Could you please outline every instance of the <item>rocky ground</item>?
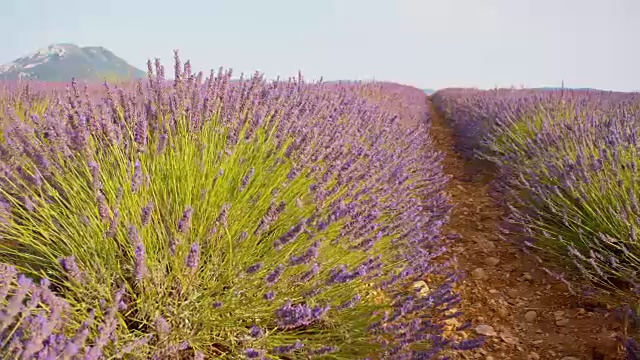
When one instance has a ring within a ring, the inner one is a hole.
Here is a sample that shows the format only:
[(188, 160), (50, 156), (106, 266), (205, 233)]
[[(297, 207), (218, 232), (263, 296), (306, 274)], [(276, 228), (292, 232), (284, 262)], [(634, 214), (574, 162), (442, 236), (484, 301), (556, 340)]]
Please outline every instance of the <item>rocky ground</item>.
[(466, 332), (487, 335), (487, 341), (484, 347), (469, 354), (461, 355), (458, 359), (473, 359), (496, 360), (502, 359), (529, 360), (545, 359), (566, 360), (598, 359), (602, 360), (622, 359), (616, 339), (621, 330), (612, 313), (579, 297), (570, 295), (565, 285), (544, 272), (536, 261), (500, 238), (499, 224), (504, 212), (494, 201), (488, 193), (489, 183), (492, 177), (492, 168), (485, 163), (464, 161), (453, 149), (454, 138), (453, 133), (444, 119), (432, 109), (432, 136), (439, 150), (445, 153), (444, 171), (452, 176), (448, 190), (454, 204), (451, 220), (445, 231), (462, 235), (452, 250), (459, 260), (459, 267), (466, 275), (460, 287), (464, 299), (461, 310), (474, 325)]

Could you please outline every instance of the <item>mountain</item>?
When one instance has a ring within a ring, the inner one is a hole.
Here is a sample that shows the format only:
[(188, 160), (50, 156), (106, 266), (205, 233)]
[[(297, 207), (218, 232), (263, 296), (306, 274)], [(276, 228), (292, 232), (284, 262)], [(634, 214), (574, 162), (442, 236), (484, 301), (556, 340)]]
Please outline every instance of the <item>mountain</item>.
[(0, 65), (0, 80), (9, 80), (26, 79), (50, 82), (67, 82), (74, 78), (79, 81), (102, 81), (106, 78), (113, 79), (126, 79), (146, 77), (146, 73), (134, 67), (108, 50), (102, 47), (80, 47), (74, 44), (62, 43), (64, 44), (55, 44), (39, 50), (34, 53), (17, 59), (5, 65)]

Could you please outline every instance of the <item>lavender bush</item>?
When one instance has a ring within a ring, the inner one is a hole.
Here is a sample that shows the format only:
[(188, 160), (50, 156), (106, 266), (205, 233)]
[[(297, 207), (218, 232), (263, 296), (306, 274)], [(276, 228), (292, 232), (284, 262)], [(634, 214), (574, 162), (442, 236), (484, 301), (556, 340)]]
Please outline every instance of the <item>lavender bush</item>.
[[(437, 260), (446, 248), (439, 231), (449, 212), (439, 154), (434, 151), (426, 131), (425, 113), (411, 115), (424, 122), (411, 130), (400, 126), (396, 114), (388, 110), (394, 98), (416, 104), (416, 89), (397, 89), (393, 96), (386, 92), (390, 85), (370, 84), (343, 85), (307, 84), (301, 78), (269, 83), (257, 74), (250, 79), (232, 83), (231, 72), (221, 70), (205, 79), (202, 74), (192, 74), (189, 63), (181, 64), (176, 52), (175, 79), (167, 82), (161, 63), (149, 64), (149, 81), (123, 88), (108, 86), (102, 91), (88, 91), (73, 83), (65, 94), (52, 96), (40, 111), (11, 108), (2, 122), (3, 140), (0, 144), (1, 243), (0, 260), (26, 276), (51, 283), (51, 291), (70, 307), (63, 326), (52, 330), (62, 344), (82, 332), (87, 344), (100, 344), (104, 358), (129, 353), (141, 358), (298, 358), (317, 357), (339, 359), (374, 358), (430, 359), (480, 345), (481, 338), (458, 341), (445, 333), (443, 321), (459, 315), (455, 308), (460, 299), (451, 289), (457, 277), (446, 261)], [(33, 335), (2, 331), (0, 343), (25, 345)], [(112, 334), (84, 324), (93, 317), (113, 327)], [(45, 358), (54, 344), (46, 339), (33, 355)], [(89, 357), (98, 352), (90, 346), (77, 349), (76, 357)], [(411, 285), (422, 279), (428, 287), (417, 290)], [(116, 294), (115, 306), (105, 305)]]

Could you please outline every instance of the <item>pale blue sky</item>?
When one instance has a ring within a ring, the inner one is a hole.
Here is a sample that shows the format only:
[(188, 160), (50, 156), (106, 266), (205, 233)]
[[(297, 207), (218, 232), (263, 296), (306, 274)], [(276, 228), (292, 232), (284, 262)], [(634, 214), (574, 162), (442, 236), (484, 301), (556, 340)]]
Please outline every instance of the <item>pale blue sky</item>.
[(147, 58), (161, 57), (167, 68), (172, 68), (172, 49), (180, 49), (183, 58), (192, 60), (195, 69), (202, 70), (223, 66), (250, 73), (259, 68), (269, 77), (294, 75), (299, 68), (307, 78), (344, 79), (371, 79), (388, 80), (428, 88), (459, 86), (493, 87), (523, 84), (527, 86), (558, 85), (563, 80), (570, 87), (593, 87), (618, 90), (640, 90), (640, 0), (285, 0), (102, 0), (2, 0), (0, 15), (0, 63), (5, 63), (53, 43), (70, 42), (83, 46), (104, 46), (131, 63), (144, 69)]

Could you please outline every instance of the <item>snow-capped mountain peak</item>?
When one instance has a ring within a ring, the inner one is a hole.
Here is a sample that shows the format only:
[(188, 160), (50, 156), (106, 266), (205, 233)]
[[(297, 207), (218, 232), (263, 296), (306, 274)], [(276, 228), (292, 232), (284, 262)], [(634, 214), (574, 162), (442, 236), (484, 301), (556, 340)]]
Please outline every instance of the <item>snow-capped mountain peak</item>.
[(36, 79), (44, 81), (66, 81), (72, 77), (79, 79), (96, 79), (101, 76), (117, 74), (124, 77), (143, 77), (144, 73), (128, 64), (103, 47), (80, 47), (74, 44), (66, 43), (59, 43), (42, 48), (28, 55), (19, 58), (9, 63), (0, 66), (0, 79), (12, 79), (23, 78)]
[(29, 69), (45, 63), (56, 57), (63, 57), (67, 52), (79, 49), (78, 46), (71, 44), (55, 44), (44, 48), (42, 48), (31, 54), (19, 58), (9, 63), (0, 66), (0, 75), (4, 73), (25, 69)]
[(38, 57), (59, 56), (63, 56), (69, 50), (74, 50), (79, 48), (72, 44), (55, 44), (49, 46), (45, 48), (39, 49), (38, 51), (31, 55), (31, 57)]

